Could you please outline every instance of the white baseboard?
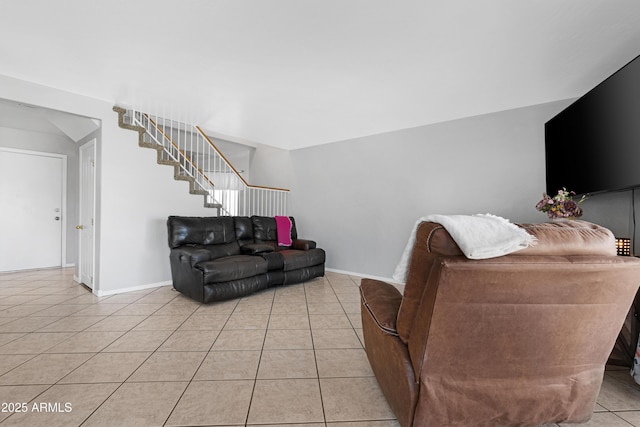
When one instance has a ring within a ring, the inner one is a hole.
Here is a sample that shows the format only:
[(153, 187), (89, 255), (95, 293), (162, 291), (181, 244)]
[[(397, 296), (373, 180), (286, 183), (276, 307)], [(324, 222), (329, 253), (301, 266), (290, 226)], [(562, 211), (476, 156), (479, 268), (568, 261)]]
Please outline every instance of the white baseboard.
[(390, 283), (391, 284), (404, 285), (404, 283), (395, 280), (391, 278), (384, 277), (355, 272), (348, 271), (330, 268), (325, 268), (326, 271), (353, 276), (378, 280)]
[[(165, 282), (160, 282), (143, 285), (138, 286), (105, 291), (99, 291), (101, 290), (94, 291), (94, 294), (98, 296), (106, 296), (154, 288), (172, 285), (172, 281), (163, 281)], [(326, 271), (341, 274), (384, 281), (396, 285), (403, 285), (405, 284), (390, 278), (362, 273), (343, 270), (330, 268), (325, 268)], [(75, 276), (74, 275), (74, 280), (78, 281)]]
[(165, 282), (160, 282), (143, 285), (131, 287), (112, 290), (102, 291), (100, 290), (94, 291), (94, 294), (100, 297), (103, 296), (107, 296), (116, 294), (120, 294), (135, 291), (148, 289), (155, 288), (165, 286), (172, 285), (172, 281), (163, 281)]

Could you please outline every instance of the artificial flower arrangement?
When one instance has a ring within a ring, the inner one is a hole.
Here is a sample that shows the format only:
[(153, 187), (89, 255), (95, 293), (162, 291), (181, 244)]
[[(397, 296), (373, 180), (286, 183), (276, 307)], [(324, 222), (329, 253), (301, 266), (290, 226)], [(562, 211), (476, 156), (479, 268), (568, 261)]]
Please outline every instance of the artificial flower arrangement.
[(578, 206), (588, 198), (584, 195), (577, 201), (573, 200), (573, 196), (575, 196), (575, 192), (563, 188), (553, 197), (551, 197), (545, 193), (543, 195), (543, 199), (536, 204), (536, 209), (547, 214), (549, 218), (553, 219), (564, 218), (574, 219), (583, 215), (583, 210)]

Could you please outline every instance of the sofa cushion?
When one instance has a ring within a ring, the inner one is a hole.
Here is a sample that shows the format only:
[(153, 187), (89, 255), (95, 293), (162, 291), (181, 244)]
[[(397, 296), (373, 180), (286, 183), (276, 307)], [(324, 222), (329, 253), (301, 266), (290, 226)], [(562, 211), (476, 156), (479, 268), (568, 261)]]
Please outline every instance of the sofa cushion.
[(290, 271), (325, 263), (325, 254), (324, 250), (318, 248), (305, 251), (287, 249), (277, 252), (281, 254), (284, 260), (284, 271)]
[(268, 269), (270, 272), (278, 270), (283, 272), (284, 264), (284, 259), (283, 255), (279, 252), (264, 252), (259, 254), (259, 256), (266, 260), (268, 265)]
[(233, 217), (184, 217), (170, 216), (167, 223), (168, 227), (169, 248), (174, 248), (185, 245), (214, 245), (228, 243), (232, 242), (236, 240), (236, 233)]
[(277, 241), (277, 231), (275, 218), (269, 217), (255, 216), (250, 217), (253, 225), (254, 237), (257, 241)]
[(254, 242), (253, 225), (250, 217), (234, 217), (235, 231), (237, 240), (241, 246), (245, 244)]
[(217, 244), (204, 246), (202, 247), (209, 251), (212, 260), (219, 258), (226, 257), (234, 255), (240, 255), (241, 253), (240, 247), (237, 241), (231, 241), (233, 242), (222, 244)]
[(267, 273), (267, 261), (258, 256), (242, 255), (234, 255), (199, 263), (196, 267), (204, 272), (204, 284), (232, 281)]

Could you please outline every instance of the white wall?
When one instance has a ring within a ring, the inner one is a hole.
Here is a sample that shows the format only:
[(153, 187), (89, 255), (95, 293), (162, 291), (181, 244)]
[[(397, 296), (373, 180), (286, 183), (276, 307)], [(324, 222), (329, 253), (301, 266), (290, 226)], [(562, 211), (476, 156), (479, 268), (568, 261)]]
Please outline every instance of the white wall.
[(251, 167), (251, 174), (253, 181), (249, 183), (254, 185), (271, 187), (276, 188), (290, 189), (295, 179), (293, 175), (293, 165), (290, 151), (266, 145), (258, 144), (253, 155)]
[(224, 156), (249, 184), (254, 184), (251, 180), (251, 163), (255, 148), (250, 146), (214, 138), (209, 137), (213, 140), (212, 141)]
[[(291, 174), (273, 169), (270, 185), (277, 183), (292, 188), (292, 213), (295, 217), (302, 237), (315, 239), (327, 252), (327, 267), (335, 269), (382, 277), (391, 277), (414, 224), (419, 217), (433, 213), (456, 214), (493, 213), (510, 219), (515, 222), (546, 222), (544, 214), (537, 212), (534, 206), (541, 197), (545, 187), (544, 144), (544, 123), (568, 105), (569, 101), (556, 102), (382, 134), (292, 151), (290, 155)], [(257, 147), (252, 174), (259, 170), (265, 182), (271, 162), (282, 168), (284, 155), (276, 150)], [(278, 182), (280, 176), (289, 176), (288, 182)]]
[(77, 239), (75, 227), (77, 221), (78, 183), (78, 146), (69, 138), (57, 135), (0, 127), (0, 147), (67, 155), (67, 202), (63, 214), (67, 232), (65, 237), (66, 245), (66, 265), (75, 265), (77, 258)]
[(157, 155), (155, 150), (137, 147), (137, 132), (114, 129), (118, 136), (108, 141), (105, 137), (102, 149), (102, 188), (101, 261), (103, 265), (101, 272), (101, 292), (162, 282), (170, 280), (169, 257), (166, 223), (168, 215), (212, 216), (216, 212), (203, 207), (204, 199), (202, 195), (190, 195), (188, 182), (173, 180), (173, 167), (156, 164)]
[(173, 169), (155, 164), (155, 151), (138, 147), (136, 132), (120, 129), (117, 125), (117, 114), (113, 112), (111, 103), (74, 94), (0, 75), (0, 98), (26, 103), (98, 119), (102, 122), (101, 134), (98, 140), (98, 159), (96, 173), (98, 189), (97, 196), (97, 260), (95, 280), (95, 291), (108, 292), (170, 281), (166, 225), (166, 218), (170, 215), (212, 215), (211, 210), (204, 209), (202, 196), (193, 196), (188, 193), (188, 183), (173, 180)]

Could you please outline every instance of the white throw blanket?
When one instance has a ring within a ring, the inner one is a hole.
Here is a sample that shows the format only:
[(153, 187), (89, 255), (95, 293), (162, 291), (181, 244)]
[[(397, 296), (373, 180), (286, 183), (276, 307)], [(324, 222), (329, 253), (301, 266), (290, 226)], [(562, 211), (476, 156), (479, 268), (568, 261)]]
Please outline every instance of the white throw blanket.
[(535, 238), (524, 230), (504, 218), (489, 214), (479, 214), (475, 215), (429, 215), (421, 218), (415, 223), (408, 242), (394, 273), (393, 279), (402, 282), (406, 282), (406, 274), (416, 236), (416, 231), (420, 222), (433, 222), (441, 224), (449, 233), (466, 257), (472, 259), (483, 259), (501, 256), (523, 249), (535, 243)]

